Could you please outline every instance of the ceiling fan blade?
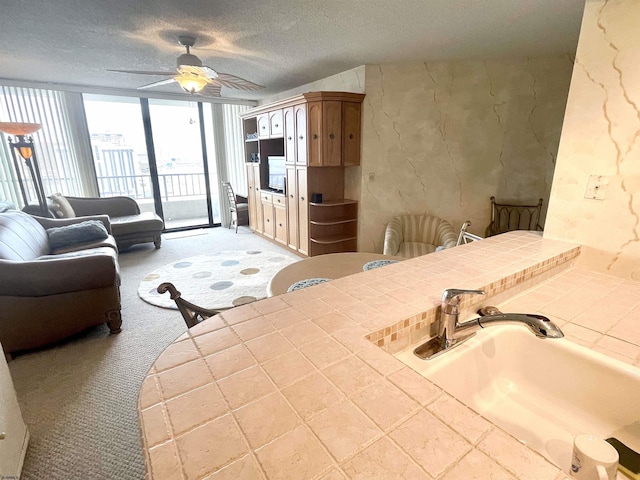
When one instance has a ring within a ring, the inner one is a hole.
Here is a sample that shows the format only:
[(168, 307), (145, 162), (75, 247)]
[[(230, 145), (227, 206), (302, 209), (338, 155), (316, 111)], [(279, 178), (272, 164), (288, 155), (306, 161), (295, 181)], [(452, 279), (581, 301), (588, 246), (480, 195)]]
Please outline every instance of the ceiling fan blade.
[(162, 80), (138, 87), (138, 89), (144, 89), (151, 88), (167, 84), (172, 83), (176, 81), (175, 78), (169, 78), (171, 79)]
[(216, 84), (208, 83), (199, 93), (204, 96), (211, 97), (221, 97), (221, 86)]
[(216, 83), (225, 87), (240, 90), (260, 90), (264, 87), (239, 77), (229, 74), (217, 72), (217, 76), (213, 76), (211, 79)]
[(130, 70), (126, 70), (108, 69), (107, 71), (113, 72), (126, 73), (136, 74), (149, 75), (160, 75), (164, 76), (171, 75), (171, 76), (176, 75), (176, 71), (169, 72), (163, 71), (165, 72), (155, 71), (146, 71)]

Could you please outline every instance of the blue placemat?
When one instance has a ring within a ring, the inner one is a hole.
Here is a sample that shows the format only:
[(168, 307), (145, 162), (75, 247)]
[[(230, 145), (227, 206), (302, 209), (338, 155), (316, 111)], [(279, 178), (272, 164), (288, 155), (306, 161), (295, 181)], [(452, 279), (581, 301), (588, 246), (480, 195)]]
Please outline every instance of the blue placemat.
[(312, 278), (298, 281), (293, 284), (288, 288), (287, 292), (290, 292), (301, 289), (320, 284), (332, 280), (327, 278)]
[(398, 260), (375, 260), (373, 261), (367, 262), (363, 267), (363, 271), (367, 271), (373, 269), (381, 267), (398, 262)]

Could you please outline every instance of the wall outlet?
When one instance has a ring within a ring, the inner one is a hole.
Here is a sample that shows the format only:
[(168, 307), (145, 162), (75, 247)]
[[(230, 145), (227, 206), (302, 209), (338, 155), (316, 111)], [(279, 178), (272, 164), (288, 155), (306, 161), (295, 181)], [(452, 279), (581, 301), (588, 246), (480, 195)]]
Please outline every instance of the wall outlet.
[(372, 172), (368, 174), (368, 180), (371, 182), (375, 181), (375, 173)]
[(585, 193), (584, 198), (589, 199), (604, 200), (606, 195), (606, 191), (609, 181), (609, 177), (600, 175), (591, 175), (588, 181)]

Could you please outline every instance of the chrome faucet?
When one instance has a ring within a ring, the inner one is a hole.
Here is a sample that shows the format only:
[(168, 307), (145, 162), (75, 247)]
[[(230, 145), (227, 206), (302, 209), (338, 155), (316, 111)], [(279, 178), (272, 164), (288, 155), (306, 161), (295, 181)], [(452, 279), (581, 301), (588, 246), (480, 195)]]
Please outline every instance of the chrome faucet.
[(460, 297), (465, 294), (472, 294), (485, 295), (484, 290), (448, 289), (443, 292), (441, 303), (441, 316), (438, 331), (438, 335), (415, 349), (414, 353), (421, 358), (426, 359), (432, 358), (454, 347), (474, 335), (476, 329), (502, 324), (525, 324), (538, 338), (560, 338), (564, 336), (560, 328), (545, 316), (533, 314), (509, 313), (503, 313), (495, 307), (486, 307), (480, 310), (480, 317), (460, 323), (459, 319), (460, 309)]
[(445, 348), (449, 348), (457, 342), (456, 331), (459, 325), (459, 315), (460, 311), (459, 307), (460, 301), (460, 297), (465, 294), (485, 295), (484, 290), (450, 289), (445, 289), (442, 295), (441, 302), (441, 316), (438, 330), (438, 334)]

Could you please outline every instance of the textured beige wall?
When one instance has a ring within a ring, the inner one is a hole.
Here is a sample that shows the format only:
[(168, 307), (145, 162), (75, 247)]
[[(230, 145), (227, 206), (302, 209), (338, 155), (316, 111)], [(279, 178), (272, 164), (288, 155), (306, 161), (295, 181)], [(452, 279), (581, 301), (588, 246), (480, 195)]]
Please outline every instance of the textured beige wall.
[(363, 106), (362, 166), (348, 169), (347, 176), (348, 197), (360, 200), (359, 250), (382, 252), (385, 226), (393, 216), (404, 214), (432, 214), (450, 221), (457, 230), (464, 220), (472, 220), (471, 231), (482, 235), (490, 220), (490, 198), (493, 194), (499, 199), (535, 203), (543, 197), (545, 210), (547, 206), (573, 62), (569, 55), (511, 59), (367, 65), (365, 72), (365, 98)]
[[(605, 1), (587, 1), (581, 31), (559, 150), (557, 166), (550, 201), (545, 237), (574, 241), (583, 245), (580, 261), (588, 268), (640, 281), (640, 28), (640, 0), (625, 0)], [(591, 175), (603, 176), (607, 183), (604, 200), (585, 199), (586, 186)]]

